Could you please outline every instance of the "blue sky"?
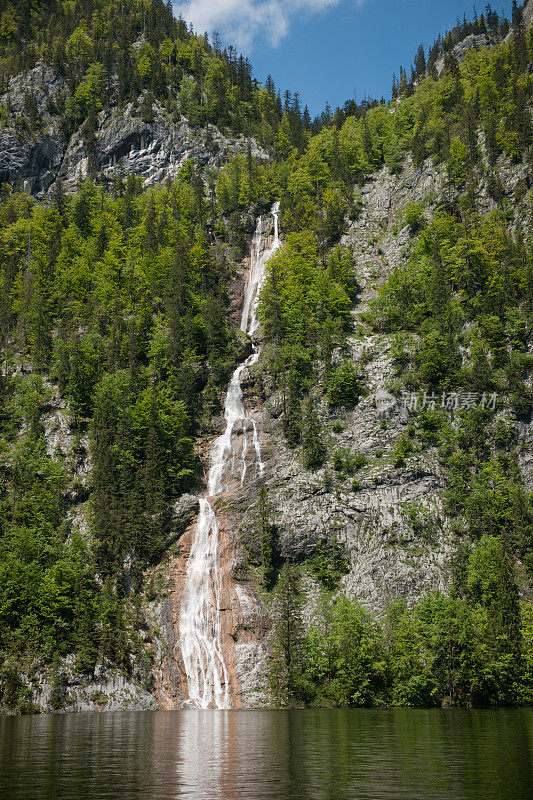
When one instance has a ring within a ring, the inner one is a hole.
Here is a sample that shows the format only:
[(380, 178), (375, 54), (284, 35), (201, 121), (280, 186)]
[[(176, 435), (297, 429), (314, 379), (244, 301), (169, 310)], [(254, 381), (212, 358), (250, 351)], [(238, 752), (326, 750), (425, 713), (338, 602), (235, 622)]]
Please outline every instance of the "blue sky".
[[(224, 44), (232, 44), (250, 57), (256, 77), (263, 82), (270, 72), (279, 90), (289, 89), (300, 93), (302, 107), (307, 103), (313, 116), (321, 112), (327, 100), (333, 108), (355, 95), (359, 101), (365, 94), (374, 97), (389, 96), (393, 71), (398, 73), (400, 64), (409, 69), (419, 44), (430, 45), (439, 34), (454, 26), (458, 15), (472, 17), (475, 3), (471, 0), (188, 0), (174, 3), (174, 8), (200, 32), (218, 30)], [(493, 0), (494, 9), (509, 16), (513, 0)], [(477, 3), (478, 14), (485, 10), (486, 0)]]

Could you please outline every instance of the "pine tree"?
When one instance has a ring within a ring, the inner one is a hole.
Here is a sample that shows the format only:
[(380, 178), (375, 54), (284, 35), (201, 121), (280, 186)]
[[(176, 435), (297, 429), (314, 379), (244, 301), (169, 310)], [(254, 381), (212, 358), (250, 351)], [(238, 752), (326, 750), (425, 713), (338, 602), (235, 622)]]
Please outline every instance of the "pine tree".
[(311, 470), (319, 469), (323, 465), (326, 455), (326, 448), (322, 440), (320, 423), (316, 409), (314, 397), (310, 394), (304, 405), (302, 440), (304, 463), (305, 468)]
[(419, 78), (423, 76), (426, 70), (426, 60), (423, 45), (420, 45), (418, 49), (417, 53), (415, 57), (414, 65), (416, 77)]
[(268, 495), (266, 485), (262, 484), (259, 495), (257, 507), (257, 519), (258, 531), (260, 536), (263, 577), (265, 588), (268, 590), (272, 589), (276, 581), (277, 574), (276, 567), (276, 554), (275, 527), (271, 521), (271, 512), (268, 501)]
[(78, 671), (84, 674), (89, 674), (93, 672), (97, 662), (98, 654), (98, 649), (96, 639), (96, 628), (93, 610), (90, 606), (90, 602), (89, 598), (85, 597), (80, 605), (78, 618), (77, 639), (78, 637), (75, 666)]
[(152, 123), (155, 117), (153, 107), (154, 99), (151, 90), (149, 90), (144, 93), (142, 100), (141, 107), (140, 111), (142, 120), (147, 123)]
[(304, 697), (303, 664), (303, 644), (304, 630), (301, 609), (303, 600), (297, 568), (287, 560), (281, 570), (276, 593), (274, 620), (273, 650), (269, 678), (270, 687), (274, 698), (279, 704), (291, 706), (298, 704)]
[(294, 362), (291, 362), (289, 369), (287, 382), (285, 385), (286, 372), (285, 367), (283, 371), (284, 383), (283, 389), (284, 393), (284, 405), (283, 428), (289, 446), (294, 447), (299, 443), (301, 434), (301, 412), (300, 383)]
[(394, 72), (393, 76), (392, 87), (392, 101), (398, 100), (397, 99), (399, 94), (398, 89), (398, 87), (396, 79), (396, 75)]
[(400, 97), (405, 94), (407, 90), (407, 76), (404, 68), (401, 65), (400, 69), (400, 73), (399, 84), (398, 89)]
[(525, 285), (526, 289), (525, 296), (526, 301), (529, 312), (533, 314), (533, 247), (529, 251), (526, 264), (525, 277)]

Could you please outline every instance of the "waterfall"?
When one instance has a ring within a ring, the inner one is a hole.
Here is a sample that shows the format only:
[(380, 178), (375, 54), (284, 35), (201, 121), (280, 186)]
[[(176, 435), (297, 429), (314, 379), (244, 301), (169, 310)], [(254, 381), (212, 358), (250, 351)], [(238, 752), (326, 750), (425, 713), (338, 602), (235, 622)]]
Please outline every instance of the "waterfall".
[[(259, 351), (254, 343), (254, 352), (235, 370), (227, 390), (224, 412), (225, 432), (214, 441), (210, 455), (210, 466), (207, 483), (207, 496), (200, 499), (200, 511), (194, 532), (188, 563), (180, 615), (180, 646), (187, 680), (188, 696), (186, 705), (191, 707), (227, 709), (231, 707), (228, 676), (220, 643), (221, 629), (220, 606), (221, 582), (218, 558), (219, 530), (212, 498), (229, 490), (231, 477), (243, 486), (247, 471), (248, 437), (251, 429), (256, 476), (264, 473), (257, 423), (247, 416), (241, 383), (243, 374), (259, 359)], [(265, 277), (268, 260), (279, 247), (279, 202), (270, 210), (274, 220), (274, 237), (271, 247), (261, 253), (264, 218), (260, 217), (252, 242), (250, 267), (248, 272), (241, 324), (241, 330), (252, 336), (259, 326), (256, 315), (258, 295)], [(235, 464), (233, 433), (238, 423), (242, 423), (244, 441), (240, 464)]]
[(207, 708), (214, 704), (215, 708), (229, 708), (229, 698), (227, 673), (220, 645), (220, 577), (218, 567), (218, 527), (215, 512), (208, 499), (202, 498), (200, 502), (200, 511), (188, 563), (186, 582), (180, 618), (180, 641), (188, 688), (188, 706)]
[[(271, 256), (279, 247), (279, 201), (273, 205), (271, 212), (274, 219), (274, 238), (271, 248), (266, 250), (261, 256), (260, 250), (262, 231), (262, 217), (259, 218), (258, 225), (252, 243), (251, 264), (246, 287), (246, 291), (241, 323), (241, 330), (251, 335), (257, 330), (258, 324), (256, 316), (256, 300), (263, 283), (266, 271), (266, 266)], [(253, 317), (250, 321), (250, 311)]]

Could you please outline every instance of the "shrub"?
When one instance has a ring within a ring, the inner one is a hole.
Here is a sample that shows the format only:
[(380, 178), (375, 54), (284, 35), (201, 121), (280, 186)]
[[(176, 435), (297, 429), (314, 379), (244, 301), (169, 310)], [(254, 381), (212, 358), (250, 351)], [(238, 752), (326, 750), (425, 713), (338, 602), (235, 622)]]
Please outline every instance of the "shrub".
[(326, 395), (331, 406), (352, 406), (356, 405), (362, 393), (362, 388), (357, 371), (353, 363), (349, 361), (344, 361), (338, 368), (333, 371), (328, 381), (326, 389)]
[(419, 203), (411, 203), (406, 209), (404, 215), (405, 224), (410, 228), (411, 234), (416, 234), (425, 228), (426, 222), (423, 211), (423, 206)]

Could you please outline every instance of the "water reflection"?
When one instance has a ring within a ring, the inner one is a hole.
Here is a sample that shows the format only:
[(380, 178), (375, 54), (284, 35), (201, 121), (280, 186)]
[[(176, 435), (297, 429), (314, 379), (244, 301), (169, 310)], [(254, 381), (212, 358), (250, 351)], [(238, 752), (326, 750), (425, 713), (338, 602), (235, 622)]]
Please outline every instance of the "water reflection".
[(421, 711), (352, 711), (238, 712), (189, 710), (182, 712), (0, 718), (0, 799), (23, 800), (173, 800), (178, 797), (199, 800), (411, 800), (522, 800), (532, 795), (533, 710), (487, 712)]

